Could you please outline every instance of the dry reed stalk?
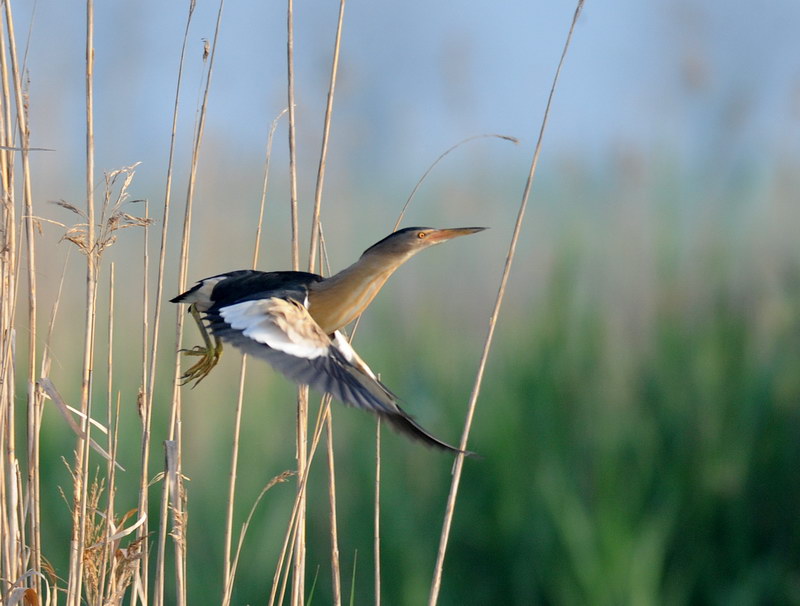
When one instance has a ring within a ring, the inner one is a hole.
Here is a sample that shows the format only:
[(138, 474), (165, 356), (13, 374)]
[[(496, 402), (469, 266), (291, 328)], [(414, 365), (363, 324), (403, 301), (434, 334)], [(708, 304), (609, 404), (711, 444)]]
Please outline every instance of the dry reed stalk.
[[(339, 554), (335, 473), (335, 460), (333, 446), (333, 437), (332, 414), (329, 413), (326, 417), (325, 427), (326, 431), (326, 450), (328, 466), (329, 504), (329, 513), (331, 541), (332, 597), (334, 606), (342, 606), (341, 590), (340, 555)], [(329, 407), (330, 395), (326, 395), (328, 402)]]
[[(123, 209), (134, 174), (134, 167), (127, 167), (107, 174), (104, 198), (99, 224), (94, 225), (94, 212), (90, 223), (90, 215), (65, 202), (58, 203), (88, 221), (67, 229), (64, 238), (74, 243), (87, 258), (87, 266), (92, 266), (94, 279), (91, 295), (89, 321), (87, 325), (88, 348), (88, 363), (89, 395), (82, 394), (81, 410), (75, 410), (68, 407), (48, 378), (42, 377), (38, 383), (58, 408), (78, 437), (75, 466), (71, 470), (74, 491), (71, 509), (73, 519), (82, 523), (83, 528), (72, 531), (77, 538), (75, 543), (81, 550), (81, 562), (70, 572), (83, 574), (80, 580), (68, 579), (68, 599), (77, 599), (80, 603), (83, 583), (84, 563), (90, 562), (92, 567), (86, 570), (87, 579), (91, 582), (86, 587), (87, 594), (96, 597), (101, 594), (97, 585), (102, 574), (102, 566), (98, 564), (98, 550), (94, 548), (91, 554), (87, 554), (86, 543), (87, 529), (94, 533), (97, 525), (92, 519), (99, 514), (96, 505), (88, 497), (90, 490), (88, 474), (89, 448), (93, 448), (108, 460), (112, 458), (90, 435), (92, 425), (99, 426), (103, 432), (109, 431), (91, 418), (91, 385), (96, 319), (97, 279), (102, 253), (116, 241), (116, 231), (130, 227), (143, 227), (147, 225), (148, 219), (128, 214)], [(71, 417), (72, 412), (80, 416), (80, 426)], [(49, 366), (49, 355), (43, 366), (43, 373)], [(118, 192), (114, 198), (114, 189), (118, 187)], [(119, 185), (119, 177), (125, 177)], [(87, 506), (92, 510), (88, 514)]]
[[(109, 438), (108, 442), (110, 458), (108, 472), (108, 479), (109, 488), (107, 500), (106, 520), (115, 520), (116, 473), (119, 430), (119, 415), (121, 395), (118, 391), (115, 409), (109, 412), (110, 417), (113, 418), (113, 425), (109, 425)], [(112, 529), (109, 525), (106, 540), (106, 558), (111, 567), (112, 572), (109, 576), (106, 593), (106, 604), (113, 604), (112, 597), (119, 594), (119, 580), (117, 575), (113, 573), (113, 565), (116, 561), (117, 550)], [(137, 563), (132, 575), (132, 582), (136, 583), (136, 574), (141, 566)], [(132, 545), (141, 544), (142, 540), (137, 538)], [(134, 590), (133, 595), (137, 595)]]
[[(16, 274), (15, 270), (16, 248), (16, 232), (14, 190), (13, 151), (3, 148), (0, 152), (0, 176), (2, 188), (2, 198), (0, 202), (2, 210), (2, 229), (0, 233), (0, 274), (2, 293), (0, 300), (0, 318), (2, 318), (2, 333), (0, 339), (2, 346), (2, 372), (0, 376), (3, 387), (2, 397), (6, 397), (9, 384), (6, 371), (10, 362), (12, 328), (11, 318), (16, 304), (15, 291)], [(0, 81), (2, 85), (2, 95), (0, 103), (0, 141), (4, 148), (13, 146), (13, 125), (11, 117), (11, 104), (6, 53), (5, 29), (0, 26)], [(10, 399), (0, 400), (4, 406)]]
[[(117, 393), (116, 410), (114, 404), (114, 319), (115, 267), (112, 262), (109, 267), (108, 286), (108, 337), (107, 341), (108, 355), (108, 361), (106, 375), (106, 427), (108, 431), (106, 444), (109, 457), (106, 469), (106, 476), (108, 485), (105, 516), (106, 522), (103, 566), (101, 570), (99, 595), (105, 595), (105, 603), (111, 604), (110, 597), (117, 593), (116, 575), (114, 573), (115, 547), (112, 540), (113, 530), (111, 523), (116, 518), (115, 503), (117, 488), (117, 442), (119, 427), (119, 405), (120, 397)], [(111, 573), (106, 577), (106, 569), (110, 569)]]
[[(374, 577), (376, 604), (380, 603), (381, 570), (380, 565), (380, 483), (381, 462), (380, 451), (380, 420), (376, 420), (376, 438), (375, 471), (376, 483), (374, 513), (374, 534), (373, 538), (374, 550)], [(448, 155), (461, 146), (474, 140), (486, 138), (494, 138), (511, 142), (516, 144), (520, 141), (512, 136), (493, 133), (470, 136), (453, 145), (438, 156), (422, 175), (415, 185), (400, 212), (392, 230), (397, 230), (405, 214), (421, 185), (434, 168)], [(352, 343), (361, 320), (361, 315), (355, 321), (353, 328), (347, 341)]]
[(17, 263), (17, 234), (14, 183), (14, 157), (13, 153), (14, 135), (14, 124), (11, 113), (13, 104), (9, 82), (9, 73), (7, 60), (5, 27), (0, 27), (0, 75), (2, 86), (2, 111), (0, 115), (0, 142), (5, 144), (0, 152), (0, 166), (2, 181), (2, 203), (3, 215), (2, 246), (0, 253), (2, 260), (3, 297), (0, 301), (4, 330), (2, 336), (3, 350), (1, 379), (7, 392), (9, 405), (13, 405), (13, 381), (6, 380), (7, 372), (11, 362), (13, 327), (13, 319), (16, 309), (16, 285), (18, 272)]
[(344, 13), (346, 1), (340, 0), (331, 70), (323, 128), (323, 132), (318, 170), (316, 182), (309, 256), (309, 272), (313, 273), (319, 239), (319, 226), (322, 195), (326, 168), (326, 164), (334, 97), (338, 71)]
[[(376, 483), (374, 513), (374, 534), (373, 538), (374, 550), (374, 573), (376, 601), (380, 604), (380, 577), (381, 573), (380, 566), (380, 491), (379, 486), (381, 465), (380, 450), (380, 420), (376, 421), (377, 428), (375, 464)], [(456, 143), (439, 155), (423, 174), (415, 185), (401, 210), (393, 227), (393, 231), (397, 230), (409, 206), (421, 185), (439, 162), (452, 152), (461, 146), (476, 139), (487, 138), (495, 138), (516, 143), (520, 142), (513, 136), (492, 133), (471, 136)], [(355, 321), (353, 328), (347, 341), (352, 343), (360, 323), (360, 315)]]
[(14, 457), (14, 464), (9, 473), (9, 489), (10, 494), (9, 505), (10, 509), (9, 514), (13, 519), (10, 525), (14, 530), (13, 538), (17, 540), (17, 544), (12, 545), (13, 555), (17, 572), (14, 583), (16, 586), (20, 583), (26, 563), (24, 548), (25, 543), (24, 530), (24, 522), (22, 481), (19, 460)]
[[(467, 415), (460, 443), (460, 450), (465, 451), (486, 365), (494, 334), (494, 330), (503, 300), (521, 229), (537, 166), (546, 127), (559, 78), (578, 18), (582, 10), (583, 0), (578, 0), (552, 83), (543, 115), (535, 148), (513, 231), (493, 311), (490, 318), (487, 336), (484, 345), (469, 402)], [(444, 562), (465, 456), (461, 452), (456, 459), (445, 514), (429, 597), (429, 606), (434, 606), (438, 601)]]
[[(44, 377), (48, 375), (51, 361), (51, 345), (53, 331), (61, 299), (69, 256), (69, 250), (65, 257), (56, 297), (51, 313), (46, 339), (44, 343), (40, 375)], [(37, 466), (37, 471), (34, 477), (38, 477), (39, 456), (38, 451), (39, 436), (41, 424), (41, 416), (43, 412), (43, 399), (41, 389), (36, 389), (36, 424), (33, 434), (37, 447), (34, 453), (28, 452), (28, 467)], [(31, 552), (31, 557), (27, 564), (29, 570), (19, 578), (27, 578), (32, 587), (26, 590), (34, 592), (37, 596), (41, 594), (42, 575), (34, 569), (35, 561)], [(25, 499), (30, 503), (28, 516), (33, 516), (39, 505), (38, 483), (32, 486), (30, 482), (31, 474), (29, 470), (29, 477), (28, 494)], [(38, 538), (40, 542), (40, 526), (36, 525), (36, 536), (32, 528), (29, 540), (32, 545)], [(2, 450), (2, 412), (0, 412), (0, 450)], [(25, 567), (25, 562), (20, 559), (19, 564), (20, 570)], [(0, 521), (0, 530), (4, 526)], [(5, 536), (1, 531), (0, 536)], [(4, 406), (0, 404), (0, 410)]]
[[(305, 563), (306, 477), (311, 461), (308, 448), (307, 424), (309, 393), (308, 386), (299, 386), (297, 394), (296, 436), (296, 456), (298, 481), (297, 490), (298, 508), (294, 523), (294, 540), (292, 550), (294, 556), (292, 594), (292, 606), (302, 606), (304, 599), (305, 575)], [(280, 604), (284, 600), (281, 596)]]
[[(14, 334), (13, 323), (8, 322), (12, 314), (3, 317), (3, 328), (5, 336), (3, 347), (2, 391), (0, 395), (0, 452), (2, 456), (0, 468), (0, 573), (3, 579), (10, 579), (14, 578), (16, 558), (14, 552), (16, 532), (12, 526), (10, 510), (7, 498), (7, 481), (16, 462), (14, 447), (14, 403), (13, 382), (10, 378), (14, 376)], [(4, 296), (9, 291), (4, 288)]]
[[(12, 486), (13, 470), (16, 465), (16, 459), (14, 451), (13, 408), (13, 393), (9, 394), (7, 383), (3, 385), (3, 404), (0, 419), (0, 448), (2, 448), (2, 464), (0, 468), (0, 536), (2, 551), (0, 555), (0, 571), (3, 575), (0, 579), (4, 584), (0, 590), (0, 596), (6, 595), (11, 589), (11, 585), (18, 576), (19, 561), (17, 557), (16, 542), (19, 533), (14, 510), (13, 493)], [(13, 366), (9, 361), (8, 368)]]
[(298, 207), (297, 178), (296, 137), (295, 94), (294, 63), (294, 38), (293, 15), (293, 0), (287, 0), (287, 71), (288, 121), (289, 171), (291, 227), (292, 234), (291, 245), (292, 270), (299, 270), (300, 265), (299, 254), (299, 230)]
[[(247, 354), (241, 358), (237, 397), (234, 415), (234, 427), (232, 441), (232, 448), (228, 487), (228, 495), (226, 507), (225, 530), (223, 546), (223, 589), (222, 604), (226, 606), (230, 604), (233, 586), (231, 575), (232, 575), (231, 548), (233, 528), (233, 517), (237, 476), (242, 414), (243, 410), (244, 390), (247, 371)], [(260, 232), (260, 220), (258, 229)]]
[[(106, 470), (107, 492), (105, 519), (109, 522), (114, 519), (115, 475), (115, 452), (114, 433), (112, 429), (114, 421), (113, 408), (113, 353), (114, 331), (115, 289), (115, 266), (112, 262), (109, 267), (108, 302), (107, 344), (106, 387), (106, 423), (107, 433), (106, 450), (109, 454)], [(106, 522), (103, 550), (103, 556), (100, 562), (98, 596), (104, 596), (106, 592), (107, 569), (110, 562), (114, 562), (111, 541), (108, 540), (112, 532), (111, 524)]]
[[(10, 539), (12, 531), (8, 499), (7, 482), (13, 462), (13, 456), (7, 445), (14, 445), (8, 433), (11, 426), (9, 419), (13, 417), (13, 409), (14, 401), (11, 377), (13, 377), (13, 317), (15, 307), (14, 286), (16, 275), (14, 268), (16, 230), (13, 191), (13, 176), (8, 172), (9, 152), (3, 151), (0, 155), (3, 188), (2, 211), (3, 220), (2, 227), (0, 257), (2, 264), (0, 312), (1, 326), (0, 340), (2, 355), (0, 374), (0, 470), (0, 583), (0, 600), (12, 589), (6, 587), (14, 575), (15, 558), (12, 554), (13, 544)], [(3, 116), (10, 115), (5, 56), (5, 46), (4, 35), (0, 32), (0, 38), (4, 88), (5, 94), (3, 98)], [(0, 125), (2, 129), (2, 142), (7, 142), (9, 137), (9, 128), (4, 119)]]
[(14, 206), (14, 191), (13, 151), (14, 139), (14, 126), (11, 113), (13, 103), (10, 90), (8, 65), (6, 51), (6, 27), (0, 27), (0, 83), (2, 87), (2, 112), (0, 112), (0, 140), (3, 144), (3, 148), (0, 152), (0, 170), (2, 170), (3, 188), (3, 204), (13, 216)]
[(515, 144), (519, 143), (518, 139), (512, 136), (494, 133), (486, 133), (468, 137), (456, 143), (440, 154), (426, 170), (415, 185), (401, 210), (393, 227), (393, 231), (397, 230), (404, 217), (406, 212), (420, 187), (424, 181), (437, 165), (447, 156), (458, 148), (466, 144), (475, 140), (487, 138), (493, 138), (511, 142)]
[[(18, 578), (19, 563), (16, 550), (17, 524), (13, 513), (12, 492), (10, 484), (16, 462), (14, 427), (14, 409), (15, 341), (14, 318), (16, 314), (17, 254), (17, 235), (14, 190), (13, 151), (3, 149), (0, 153), (0, 168), (2, 172), (2, 201), (3, 221), (1, 258), (2, 262), (2, 299), (0, 303), (0, 318), (2, 322), (2, 358), (0, 366), (0, 463), (0, 583), (0, 600), (11, 593), (14, 580)], [(5, 28), (0, 28), (0, 68), (2, 72), (2, 102), (1, 141), (9, 146), (13, 145), (14, 126), (11, 115), (12, 99), (10, 91), (6, 53)]]
[(251, 521), (257, 507), (267, 492), (276, 484), (286, 482), (291, 476), (296, 475), (296, 471), (287, 470), (277, 476), (273, 477), (261, 491), (252, 505), (247, 517), (240, 530), (239, 538), (236, 551), (232, 563), (229, 578), (230, 585), (225, 588), (225, 595), (223, 604), (230, 602), (230, 596), (232, 592), (232, 588), (244, 540)]
[[(138, 509), (140, 518), (145, 515), (145, 521), (137, 532), (137, 538), (143, 540), (148, 535), (149, 523), (147, 517), (149, 498), (149, 457), (151, 434), (152, 413), (159, 340), (159, 329), (161, 317), (168, 230), (177, 128), (179, 109), (179, 103), (189, 30), (195, 6), (195, 0), (190, 0), (179, 60), (168, 156), (157, 275), (152, 330), (152, 354), (150, 358), (149, 380), (144, 386), (145, 391), (140, 412), (142, 425), (141, 448), (141, 462)], [(149, 568), (149, 549), (145, 548), (142, 552), (141, 566), (136, 570), (136, 580), (141, 585), (143, 595), (148, 596), (149, 578), (147, 572)], [(143, 569), (145, 574), (140, 574)]]
[(73, 471), (73, 482), (72, 533), (70, 545), (69, 573), (67, 595), (67, 606), (79, 606), (81, 598), (85, 538), (88, 473), (88, 444), (91, 428), (89, 421), (90, 409), (96, 305), (96, 265), (94, 195), (94, 136), (93, 113), (93, 72), (94, 60), (93, 37), (94, 30), (93, 11), (93, 0), (87, 0), (86, 5), (85, 71), (86, 125), (86, 240), (86, 298), (84, 344), (81, 391), (81, 434), (78, 438), (76, 449), (76, 465)]
[[(28, 561), (25, 546), (25, 513), (26, 507), (23, 490), (23, 475), (18, 461), (17, 461), (11, 478), (13, 514), (15, 518), (15, 525), (19, 530), (17, 537), (20, 542), (18, 546), (16, 555), (20, 572), (25, 569)], [(19, 577), (15, 578), (14, 585), (19, 587), (23, 587), (29, 577), (27, 573), (21, 572)]]
[(62, 295), (71, 250), (68, 249), (65, 256), (58, 288), (48, 324), (48, 328), (43, 349), (40, 377), (45, 378), (49, 376), (52, 358), (51, 353), (51, 343)]
[[(28, 430), (27, 434), (28, 452), (33, 459), (28, 466), (27, 483), (32, 510), (29, 517), (31, 538), (30, 542), (31, 562), (37, 573), (41, 568), (40, 518), (39, 503), (39, 486), (40, 478), (38, 460), (39, 454), (38, 439), (39, 427), (37, 410), (36, 377), (37, 320), (36, 293), (36, 268), (34, 230), (30, 168), (28, 148), (30, 134), (20, 66), (18, 60), (11, 2), (5, 2), (5, 16), (11, 72), (18, 130), (20, 139), (22, 164), (22, 178), (27, 277), (28, 287), (28, 327), (27, 388), (27, 410)], [(34, 577), (35, 588), (40, 589), (38, 577)], [(8, 96), (5, 101), (10, 102)]]
[[(301, 488), (305, 483), (302, 474), (306, 468), (308, 445), (307, 427), (308, 421), (308, 386), (299, 386), (297, 393), (296, 436), (296, 458), (298, 474), (298, 495), (300, 499), (300, 508), (297, 521), (298, 529), (296, 540), (297, 544), (294, 553), (294, 570), (292, 588), (292, 605), (297, 606), (303, 604), (305, 581), (305, 496)], [(288, 131), (290, 202), (292, 232), (291, 247), (292, 269), (296, 271), (300, 269), (299, 252), (299, 235), (297, 175), (294, 58), (293, 0), (287, 0), (287, 89), (289, 122)]]
[[(307, 463), (302, 475), (302, 480), (298, 487), (290, 516), (289, 524), (285, 535), (274, 576), (268, 604), (272, 606), (276, 603), (281, 604), (286, 583), (285, 580), (279, 596), (278, 591), (281, 584), (281, 574), (288, 559), (292, 557), (292, 551), (297, 542), (299, 514), (304, 499), (309, 467), (313, 460), (321, 435), (326, 418), (330, 413), (329, 399), (320, 406), (312, 436), (312, 442), (309, 450)], [(287, 565), (286, 572), (287, 576), (289, 569)], [(298, 470), (298, 477), (302, 474)]]
[[(226, 606), (230, 604), (233, 585), (233, 566), (231, 560), (231, 550), (233, 527), (233, 518), (239, 449), (239, 444), (247, 363), (247, 355), (243, 355), (240, 368), (239, 384), (235, 414), (230, 474), (229, 480), (224, 543), (223, 568), (223, 588), (222, 605)], [(268, 134), (265, 156), (264, 176), (260, 201), (251, 267), (255, 269), (258, 262), (268, 188), (272, 146), (276, 129), (280, 119), (288, 110), (284, 110), (272, 121)]]
[(380, 494), (381, 472), (381, 427), (380, 418), (376, 422), (376, 432), (375, 451), (376, 455), (375, 474), (375, 485), (374, 530), (374, 566), (375, 602), (376, 606), (380, 606), (381, 600), (381, 572), (380, 547), (381, 543), (380, 538)]
[[(39, 375), (46, 378), (49, 374), (51, 363), (51, 346), (53, 333), (62, 295), (70, 253), (69, 248), (65, 256), (56, 296), (51, 312), (46, 336), (43, 348), (41, 367)], [(44, 396), (42, 390), (37, 387), (36, 394), (36, 426), (33, 433), (36, 446), (34, 453), (29, 453), (28, 465), (37, 467), (36, 477), (38, 477), (39, 457), (39, 445), (41, 424), (44, 407)], [(42, 573), (35, 568), (37, 563), (32, 557), (28, 572), (32, 573), (30, 577), (33, 591), (41, 595)], [(39, 482), (29, 486), (30, 493), (28, 498), (31, 502), (30, 515), (37, 515), (40, 509), (40, 503)], [(31, 531), (30, 541), (39, 545), (39, 564), (41, 568), (41, 539), (40, 524), (37, 524), (36, 532)]]
[[(340, 556), (338, 538), (338, 530), (336, 496), (335, 461), (333, 442), (333, 422), (332, 413), (325, 414), (326, 444), (326, 451), (328, 478), (329, 518), (331, 538), (331, 557), (332, 591), (333, 602), (335, 606), (341, 606), (341, 575)], [(319, 244), (320, 268), (324, 265), (327, 275), (331, 275), (331, 270), (324, 239), (321, 222), (319, 223), (317, 233)], [(330, 394), (324, 394), (320, 404), (321, 408), (329, 408), (332, 398)]]
[[(137, 508), (138, 517), (144, 521), (137, 532), (137, 540), (147, 536), (148, 526), (147, 521), (148, 487), (147, 478), (148, 472), (150, 434), (150, 401), (147, 390), (152, 389), (152, 381), (148, 382), (148, 349), (147, 345), (148, 335), (148, 289), (149, 267), (149, 231), (146, 225), (143, 240), (142, 321), (143, 332), (142, 337), (142, 380), (141, 387), (137, 396), (137, 411), (142, 424), (141, 445), (141, 467), (139, 481), (139, 490)], [(147, 595), (148, 582), (147, 574), (141, 576), (141, 570), (148, 571), (148, 549), (143, 549), (141, 562), (136, 567), (133, 574), (135, 582), (142, 586), (144, 595)], [(155, 360), (155, 343), (157, 332), (154, 327), (154, 346), (150, 358), (152, 364)], [(149, 203), (145, 200), (145, 219), (149, 221)], [(109, 396), (109, 429), (111, 426), (111, 400)], [(111, 395), (111, 377), (109, 376), (108, 394)], [(132, 602), (136, 602), (135, 591)], [(109, 500), (113, 503), (110, 493)], [(113, 490), (113, 485), (108, 489)], [(109, 311), (113, 314), (113, 308)], [(109, 510), (113, 512), (111, 505)]]
[[(181, 428), (182, 418), (180, 388), (181, 362), (180, 346), (183, 332), (183, 310), (176, 309), (176, 344), (173, 370), (173, 390), (167, 443), (174, 445), (175, 487), (170, 488), (170, 482), (165, 482), (162, 493), (160, 517), (159, 540), (154, 595), (154, 603), (158, 606), (164, 604), (164, 564), (167, 518), (172, 511), (172, 535), (175, 552), (176, 602), (179, 606), (185, 606), (187, 602), (187, 590), (185, 582), (186, 568), (186, 555), (185, 516), (182, 503), (185, 498), (181, 468)], [(205, 86), (194, 137), (184, 216), (178, 272), (178, 292), (185, 290), (188, 270), (188, 257), (193, 204), (200, 147), (202, 143), (216, 51), (225, 0), (220, 0), (213, 39), (209, 55)]]
[[(141, 407), (141, 401), (144, 397), (144, 392), (148, 383), (148, 362), (150, 351), (148, 339), (149, 327), (149, 299), (148, 279), (149, 273), (149, 231), (147, 223), (143, 230), (143, 251), (142, 260), (143, 264), (142, 295), (142, 353), (141, 386), (137, 398), (140, 402), (139, 406)], [(144, 217), (146, 222), (149, 223), (149, 204), (146, 199), (144, 202)]]
[(139, 418), (143, 423), (145, 416), (150, 413), (144, 411), (147, 407), (147, 389), (150, 384), (148, 363), (150, 359), (155, 357), (155, 353), (150, 349), (148, 340), (149, 326), (149, 287), (148, 283), (149, 275), (149, 229), (148, 224), (150, 220), (149, 215), (149, 202), (144, 200), (144, 217), (146, 223), (143, 230), (142, 255), (142, 330), (141, 337), (142, 341), (141, 358), (141, 383), (137, 395), (137, 410)]
[[(314, 274), (317, 251), (321, 234), (320, 215), (330, 134), (330, 129), (338, 71), (344, 15), (346, 0), (340, 0), (327, 97), (319, 162), (316, 182), (310, 242), (308, 271)], [(329, 508), (331, 547), (332, 588), (334, 604), (337, 606), (341, 605), (341, 587), (336, 504), (335, 463), (333, 445), (332, 414), (327, 414), (326, 419), (328, 475), (329, 479)], [(322, 404), (328, 406), (331, 398), (327, 396), (328, 404)]]

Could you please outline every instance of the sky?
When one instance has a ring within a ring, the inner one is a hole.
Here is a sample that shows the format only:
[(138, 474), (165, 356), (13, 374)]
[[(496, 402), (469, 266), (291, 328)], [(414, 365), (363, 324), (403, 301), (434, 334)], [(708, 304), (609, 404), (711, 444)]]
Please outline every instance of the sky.
[[(796, 35), (800, 5), (789, 0), (754, 3), (618, 0), (586, 3), (569, 55), (548, 137), (551, 146), (587, 157), (599, 156), (621, 141), (647, 147), (666, 146), (702, 156), (718, 131), (739, 112), (748, 114), (741, 138), (750, 146), (795, 145), (782, 140), (796, 138), (800, 106), (800, 41)], [(357, 159), (382, 171), (478, 132), (504, 132), (531, 144), (574, 6), (571, 2), (350, 2), (346, 5), (341, 70), (335, 109), (334, 136), (346, 141)], [(96, 13), (96, 107), (98, 153), (112, 166), (162, 156), (170, 122), (178, 59), (188, 2), (97, 2)], [(224, 8), (209, 113), (209, 132), (250, 154), (262, 150), (266, 126), (285, 104), (285, 4), (229, 1)], [(82, 135), (84, 12), (81, 3), (40, 0), (35, 4), (16, 3), (18, 36), (23, 40), (33, 10), (28, 66), (31, 91), (34, 144), (62, 150)], [(299, 127), (310, 143), (319, 137), (338, 2), (296, 2), (297, 95)], [(182, 107), (183, 127), (190, 129), (198, 96), (203, 39), (212, 39), (218, 4), (200, 0), (192, 18)]]
[[(733, 183), (741, 177), (769, 180), (774, 170), (796, 164), (800, 151), (800, 4), (789, 0), (758, 3), (677, 0), (589, 0), (578, 23), (553, 106), (537, 182), (568, 189), (576, 165), (602, 181), (624, 161), (656, 169), (666, 165), (688, 183)], [(571, 2), (351, 2), (346, 4), (340, 69), (334, 105), (323, 218), (330, 225), (336, 218), (336, 200), (353, 200), (368, 215), (390, 203), (380, 220), (386, 226), (416, 182), (439, 154), (461, 139), (484, 133), (502, 133), (521, 139), (518, 147), (490, 139), (473, 143), (448, 157), (427, 181), (422, 196), (508, 191), (501, 220), (467, 207), (449, 213), (467, 224), (508, 225), (522, 188), (554, 72), (575, 6)], [(95, 9), (95, 87), (96, 175), (139, 162), (132, 196), (162, 203), (178, 65), (189, 2), (146, 0), (134, 2), (97, 2)], [(286, 4), (229, 0), (224, 7), (216, 53), (200, 168), (199, 207), (220, 206), (205, 218), (220, 219), (234, 203), (254, 207), (260, 195), (265, 144), (269, 125), (286, 105)], [(84, 197), (84, 61), (85, 11), (83, 3), (40, 0), (14, 4), (18, 44), (26, 53), (32, 145), (56, 150), (34, 156), (34, 203), (43, 215), (65, 222), (64, 211), (44, 204), (61, 198), (80, 205)], [(338, 2), (295, 2), (296, 92), (301, 213), (306, 223), (314, 190)], [(202, 90), (204, 40), (213, 40), (219, 3), (199, 0), (192, 15), (179, 108), (175, 192), (185, 193), (192, 135)], [(271, 191), (280, 202), (288, 198), (285, 122), (276, 133)], [(199, 235), (233, 238), (239, 226), (211, 221)], [(411, 224), (434, 224), (445, 211), (420, 211), (409, 216)], [(354, 246), (363, 248), (371, 239), (362, 237)], [(497, 246), (507, 239), (507, 232), (499, 232)], [(272, 218), (282, 225), (286, 217), (279, 213)]]

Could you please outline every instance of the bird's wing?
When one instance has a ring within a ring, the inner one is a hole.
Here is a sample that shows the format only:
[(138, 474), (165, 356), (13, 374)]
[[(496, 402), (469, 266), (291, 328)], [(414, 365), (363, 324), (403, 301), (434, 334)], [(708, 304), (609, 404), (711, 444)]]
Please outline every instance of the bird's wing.
[(170, 300), (174, 303), (194, 303), (199, 310), (204, 312), (213, 306), (222, 306), (250, 299), (267, 298), (269, 293), (282, 292), (292, 292), (296, 295), (307, 288), (308, 284), (321, 280), (321, 276), (305, 272), (287, 271), (264, 272), (255, 270), (237, 270), (202, 279), (187, 291)]
[(389, 422), (396, 428), (430, 445), (449, 450), (458, 450), (429, 434), (398, 406), (396, 397), (376, 376), (338, 331), (331, 338), (319, 327), (303, 304), (290, 297), (273, 296), (267, 298), (248, 300), (228, 305), (212, 307), (206, 314), (210, 329), (216, 336), (231, 343), (247, 353), (266, 360), (276, 369), (298, 384), (306, 384), (320, 391), (329, 393), (344, 403), (374, 412)]

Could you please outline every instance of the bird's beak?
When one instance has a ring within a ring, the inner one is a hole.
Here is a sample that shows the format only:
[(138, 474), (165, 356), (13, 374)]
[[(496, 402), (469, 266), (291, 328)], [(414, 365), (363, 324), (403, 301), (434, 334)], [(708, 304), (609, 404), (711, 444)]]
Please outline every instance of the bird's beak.
[(477, 233), (486, 229), (485, 227), (465, 227), (463, 228), (452, 228), (438, 229), (429, 233), (428, 240), (437, 243), (446, 241), (456, 237)]

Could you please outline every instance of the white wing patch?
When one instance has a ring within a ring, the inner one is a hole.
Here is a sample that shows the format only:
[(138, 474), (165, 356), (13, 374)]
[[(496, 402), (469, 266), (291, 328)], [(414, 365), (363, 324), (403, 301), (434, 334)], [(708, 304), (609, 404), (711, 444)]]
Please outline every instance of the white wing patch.
[(241, 302), (220, 308), (220, 314), (225, 322), (248, 338), (274, 349), (296, 357), (312, 359), (328, 355), (331, 342), (311, 317), (305, 307), (296, 301), (273, 297), (273, 298)]
[(335, 331), (333, 342), (336, 347), (351, 364), (373, 379), (377, 381), (377, 377), (355, 351), (352, 347), (339, 331)]
[(217, 277), (208, 278), (201, 280), (196, 283), (197, 289), (185, 296), (181, 301), (185, 303), (194, 303), (199, 311), (204, 312), (208, 310), (212, 305), (211, 296), (213, 290), (216, 285), (225, 279), (225, 276), (215, 276)]

